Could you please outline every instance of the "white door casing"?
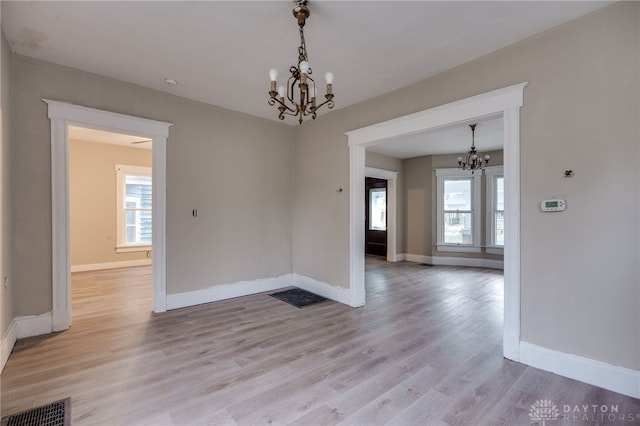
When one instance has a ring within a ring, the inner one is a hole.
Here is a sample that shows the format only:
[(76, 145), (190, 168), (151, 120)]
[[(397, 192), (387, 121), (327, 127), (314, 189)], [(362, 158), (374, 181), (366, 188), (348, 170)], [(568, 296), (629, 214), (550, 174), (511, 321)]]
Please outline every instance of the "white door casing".
[(153, 312), (166, 312), (166, 149), (170, 123), (153, 120), (76, 105), (69, 103), (43, 99), (48, 104), (48, 116), (51, 121), (51, 168), (52, 204), (52, 331), (60, 331), (68, 329), (71, 324), (70, 238), (69, 207), (69, 159), (68, 126), (73, 125), (101, 130), (147, 137), (153, 140), (152, 159), (152, 175), (153, 197), (152, 205), (153, 225), (152, 257), (153, 279)]

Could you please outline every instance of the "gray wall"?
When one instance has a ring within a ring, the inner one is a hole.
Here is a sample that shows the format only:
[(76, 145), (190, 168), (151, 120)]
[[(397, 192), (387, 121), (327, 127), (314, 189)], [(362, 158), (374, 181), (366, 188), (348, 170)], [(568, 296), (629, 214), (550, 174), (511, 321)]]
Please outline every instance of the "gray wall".
[[(0, 337), (4, 336), (13, 318), (13, 288), (14, 282), (11, 267), (11, 166), (12, 166), (10, 144), (11, 117), (10, 102), (11, 86), (10, 82), (11, 76), (11, 50), (3, 32), (0, 30), (1, 55), (0, 72), (0, 129), (0, 200), (1, 204), (0, 215)], [(3, 283), (4, 277), (8, 277), (10, 283), (6, 289)]]
[[(277, 276), (291, 272), (291, 210), (293, 186), (293, 146), (295, 131), (286, 125), (181, 98), (119, 81), (14, 54), (12, 72), (14, 133), (13, 156), (14, 235), (15, 315), (33, 315), (51, 311), (51, 210), (50, 123), (43, 98), (66, 101), (85, 106), (174, 123), (170, 130), (167, 152), (167, 293), (172, 294), (206, 288), (215, 285)], [(193, 208), (200, 210), (196, 220), (190, 215)]]
[[(639, 53), (640, 3), (620, 2), (411, 86), (323, 116), (299, 129), (296, 150), (296, 183), (294, 205), (294, 271), (337, 286), (349, 286), (349, 193), (335, 194), (335, 186), (349, 187), (349, 155), (344, 132), (528, 80), (521, 116), (521, 261), (522, 339), (540, 346), (640, 370), (639, 259), (640, 224), (639, 163)], [(560, 214), (540, 213), (539, 201), (554, 196), (566, 198), (568, 210)], [(564, 180), (561, 172), (569, 168), (576, 170), (576, 177)]]
[(432, 245), (436, 234), (435, 229), (432, 225), (436, 219), (433, 203), (436, 177), (434, 176), (432, 163), (434, 156), (423, 156), (404, 160), (403, 164), (405, 177), (403, 189), (406, 215), (404, 219), (404, 225), (403, 232), (405, 236), (406, 245), (403, 249), (403, 253), (419, 255), (431, 256), (433, 251)]

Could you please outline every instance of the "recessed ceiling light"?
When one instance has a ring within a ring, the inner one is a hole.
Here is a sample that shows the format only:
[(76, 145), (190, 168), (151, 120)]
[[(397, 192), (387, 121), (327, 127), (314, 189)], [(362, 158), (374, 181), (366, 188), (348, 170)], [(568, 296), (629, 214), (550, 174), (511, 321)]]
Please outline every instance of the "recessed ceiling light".
[(176, 80), (168, 78), (165, 78), (164, 81), (167, 85), (171, 86), (175, 86), (179, 83)]

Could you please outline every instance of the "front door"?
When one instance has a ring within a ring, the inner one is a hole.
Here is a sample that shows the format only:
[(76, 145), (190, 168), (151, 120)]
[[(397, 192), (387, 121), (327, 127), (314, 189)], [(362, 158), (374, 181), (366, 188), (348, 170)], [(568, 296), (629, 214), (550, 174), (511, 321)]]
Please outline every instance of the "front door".
[(366, 214), (365, 221), (365, 253), (374, 255), (387, 256), (387, 181), (383, 179), (371, 178), (367, 177), (365, 181), (365, 192), (366, 196), (365, 205), (365, 210)]

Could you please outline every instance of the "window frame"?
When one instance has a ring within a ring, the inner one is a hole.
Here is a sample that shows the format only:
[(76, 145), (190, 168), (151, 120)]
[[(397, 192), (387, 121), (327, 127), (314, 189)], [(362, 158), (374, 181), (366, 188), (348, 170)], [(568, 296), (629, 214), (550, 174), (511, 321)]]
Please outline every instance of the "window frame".
[[(456, 168), (445, 168), (443, 169), (435, 169), (437, 186), (436, 195), (436, 204), (437, 230), (436, 247), (437, 251), (450, 252), (458, 252), (477, 253), (481, 252), (480, 238), (481, 234), (481, 172), (473, 173)], [(444, 188), (445, 180), (470, 180), (471, 186), (471, 220), (472, 240), (472, 244), (456, 244), (444, 242)]]
[[(486, 252), (490, 254), (504, 254), (504, 245), (497, 245), (495, 242), (496, 230), (494, 224), (494, 213), (498, 210), (494, 207), (497, 201), (497, 190), (496, 179), (500, 177), (504, 179), (504, 168), (502, 165), (496, 166), (485, 167), (484, 169), (486, 192)], [(502, 211), (504, 216), (504, 208)]]
[(126, 212), (124, 207), (126, 190), (125, 191), (126, 176), (141, 176), (152, 177), (152, 167), (136, 166), (115, 164), (116, 178), (116, 248), (115, 246), (116, 253), (141, 252), (150, 251), (152, 248), (152, 244), (126, 244)]

